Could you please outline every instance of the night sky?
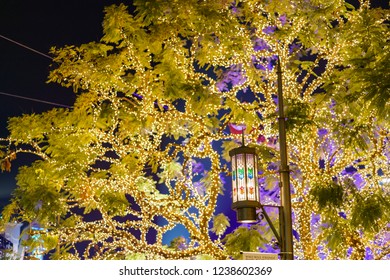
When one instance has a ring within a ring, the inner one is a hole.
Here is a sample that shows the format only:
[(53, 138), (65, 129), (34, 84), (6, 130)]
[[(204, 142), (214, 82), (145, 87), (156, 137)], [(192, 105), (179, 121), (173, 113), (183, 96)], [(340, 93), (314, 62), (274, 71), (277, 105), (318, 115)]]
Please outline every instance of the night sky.
[[(31, 1), (13, 0), (0, 0), (0, 35), (32, 48), (44, 54), (49, 55), (49, 51), (52, 46), (61, 47), (67, 45), (78, 45), (92, 41), (98, 41), (102, 35), (102, 23), (104, 15), (104, 7), (113, 4), (118, 4), (124, 1), (105, 0), (107, 1), (85, 0), (50, 1), (46, 0)], [(49, 58), (22, 47), (3, 38), (0, 38), (0, 137), (7, 137), (7, 121), (9, 117), (33, 113), (40, 113), (55, 107), (54, 105), (3, 95), (8, 94), (23, 96), (29, 98), (42, 100), (53, 103), (71, 106), (75, 99), (75, 95), (70, 88), (64, 88), (57, 84), (47, 84), (46, 82), (51, 66), (51, 62)], [(0, 210), (7, 204), (11, 193), (15, 186), (16, 165), (28, 163), (28, 157), (20, 155), (16, 161), (11, 173), (0, 173)]]

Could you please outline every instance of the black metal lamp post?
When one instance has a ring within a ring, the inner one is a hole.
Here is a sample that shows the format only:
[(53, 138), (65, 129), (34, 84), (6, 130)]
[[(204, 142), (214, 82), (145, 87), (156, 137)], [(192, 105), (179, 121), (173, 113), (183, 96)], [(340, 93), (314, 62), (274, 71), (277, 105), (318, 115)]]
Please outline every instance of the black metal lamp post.
[(291, 190), (290, 189), (290, 172), (288, 164), (287, 155), (286, 126), (286, 118), (284, 114), (283, 94), (282, 85), (282, 73), (281, 69), (280, 60), (278, 56), (277, 67), (278, 93), (278, 110), (279, 116), (278, 120), (279, 126), (280, 159), (281, 161), (280, 172), (281, 204), (282, 216), (281, 228), (282, 244), (282, 248), (281, 248), (284, 253), (284, 259), (289, 260), (294, 260), (293, 249), (292, 224)]
[(255, 149), (244, 145), (244, 130), (242, 137), (242, 146), (234, 149), (229, 152), (232, 164), (232, 197), (233, 201), (232, 208), (237, 211), (237, 221), (243, 223), (254, 223), (258, 221), (256, 211), (260, 208), (264, 217), (265, 217), (280, 245), (282, 259), (289, 260), (294, 260), (293, 249), (291, 207), (290, 182), (290, 172), (287, 159), (287, 150), (284, 108), (283, 102), (282, 81), (280, 62), (278, 57), (277, 67), (278, 83), (278, 88), (279, 138), (281, 163), (280, 170), (281, 206), (269, 206), (279, 208), (279, 220), (280, 236), (275, 228), (265, 210), (263, 205), (260, 204), (259, 190), (257, 176), (257, 155)]

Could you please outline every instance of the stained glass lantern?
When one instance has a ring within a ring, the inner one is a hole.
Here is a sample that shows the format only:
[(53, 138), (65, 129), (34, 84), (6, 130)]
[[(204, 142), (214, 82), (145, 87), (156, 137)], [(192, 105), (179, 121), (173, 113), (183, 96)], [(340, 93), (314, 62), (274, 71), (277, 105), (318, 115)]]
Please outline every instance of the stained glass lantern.
[(260, 202), (257, 172), (257, 155), (255, 149), (243, 145), (230, 151), (229, 154), (231, 158), (232, 168), (232, 208), (236, 210), (237, 214), (237, 221), (243, 223), (253, 223), (257, 222), (256, 210), (260, 207)]

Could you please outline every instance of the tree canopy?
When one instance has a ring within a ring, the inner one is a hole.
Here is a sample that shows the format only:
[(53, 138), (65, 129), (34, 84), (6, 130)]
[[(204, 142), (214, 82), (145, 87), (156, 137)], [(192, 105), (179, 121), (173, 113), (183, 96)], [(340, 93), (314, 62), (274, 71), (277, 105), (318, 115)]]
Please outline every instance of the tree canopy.
[[(31, 165), (20, 167), (17, 179), (17, 187), (10, 205), (3, 210), (3, 224), (15, 220), (40, 223), (48, 231), (44, 235), (44, 246), (57, 259), (121, 259), (142, 258), (149, 259), (206, 258), (225, 259), (243, 244), (252, 250), (261, 245), (266, 251), (265, 239), (271, 235), (263, 226), (247, 229), (241, 228), (222, 239), (230, 224), (226, 216), (215, 211), (219, 195), (231, 193), (223, 184), (223, 176), (229, 176), (229, 150), (237, 146), (241, 137), (229, 132), (229, 124), (246, 124), (245, 142), (259, 152), (259, 182), (269, 201), (278, 202), (277, 85), (276, 61), (280, 59), (287, 118), (287, 137), (291, 174), (295, 257), (302, 259), (389, 258), (390, 176), (389, 90), (388, 83), (389, 47), (388, 10), (370, 8), (369, 2), (362, 0), (357, 8), (342, 0), (290, 1), (225, 0), (151, 1), (135, 0), (132, 4), (135, 10), (132, 14), (125, 4), (106, 7), (103, 25), (103, 36), (99, 42), (51, 49), (54, 61), (48, 80), (73, 89), (78, 96), (72, 109), (56, 109), (40, 114), (23, 115), (9, 120), (9, 137), (2, 140), (1, 167), (7, 171), (19, 153), (31, 153), (39, 157)], [(178, 224), (189, 232), (189, 240), (175, 239), (170, 246), (163, 245), (162, 238)], [(247, 234), (254, 230), (262, 235)], [(236, 237), (241, 234), (246, 241)]]

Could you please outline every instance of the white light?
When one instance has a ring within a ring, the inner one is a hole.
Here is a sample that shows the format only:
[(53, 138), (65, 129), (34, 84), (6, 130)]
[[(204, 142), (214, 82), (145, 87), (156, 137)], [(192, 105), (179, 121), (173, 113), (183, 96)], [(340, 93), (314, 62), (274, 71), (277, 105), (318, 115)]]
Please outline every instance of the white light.
[(385, 178), (379, 181), (380, 186), (381, 185), (388, 184), (390, 184), (390, 178)]

